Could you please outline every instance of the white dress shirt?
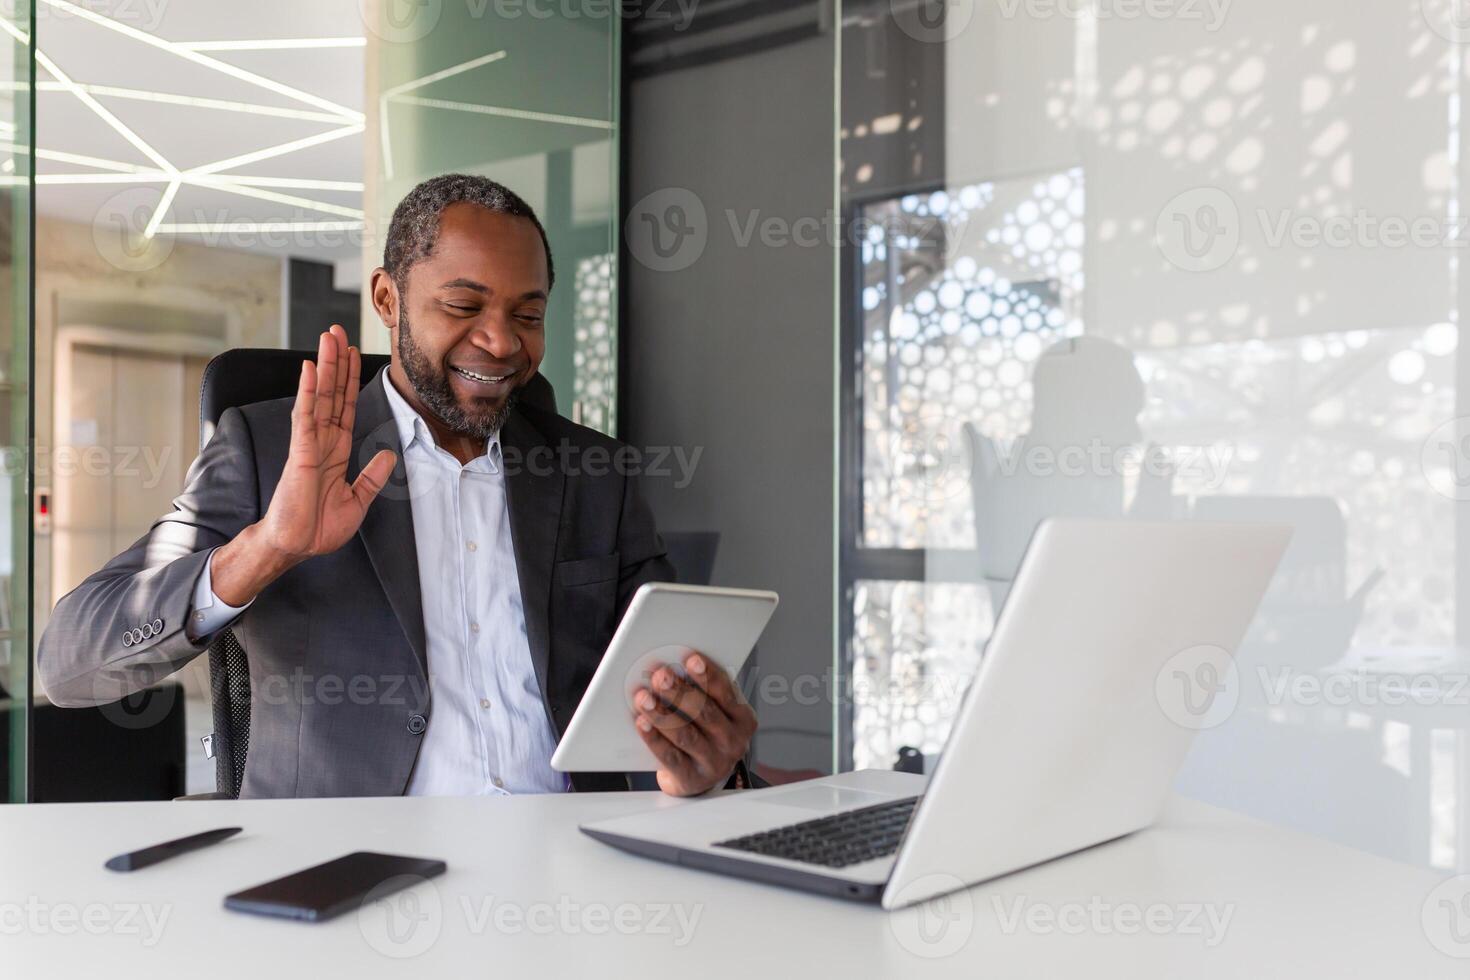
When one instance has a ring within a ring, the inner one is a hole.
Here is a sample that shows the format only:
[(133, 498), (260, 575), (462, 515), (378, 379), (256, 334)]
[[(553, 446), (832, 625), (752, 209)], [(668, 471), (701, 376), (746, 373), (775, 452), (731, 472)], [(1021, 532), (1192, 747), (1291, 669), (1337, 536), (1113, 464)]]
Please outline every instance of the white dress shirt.
[[(382, 381), (398, 432), (408, 479), (423, 608), (432, 709), (407, 791), (409, 795), (453, 796), (565, 791), (568, 779), (549, 767), (556, 741), (544, 708), (531, 659), (511, 533), (499, 435), (490, 438), (485, 453), (463, 467), (452, 454), (437, 446), (429, 427), (396, 390), (384, 371)], [(188, 633), (201, 638), (229, 624), (245, 607), (230, 607), (212, 593), (208, 561), (196, 589)]]

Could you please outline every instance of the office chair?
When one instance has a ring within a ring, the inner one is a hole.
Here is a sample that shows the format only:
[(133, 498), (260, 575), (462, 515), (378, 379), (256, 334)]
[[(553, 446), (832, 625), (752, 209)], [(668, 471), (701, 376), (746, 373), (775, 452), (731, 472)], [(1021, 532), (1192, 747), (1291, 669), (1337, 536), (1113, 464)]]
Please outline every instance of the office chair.
[[(251, 717), (250, 680), (246, 651), (228, 627), (217, 635), (207, 649), (214, 731), (205, 739), (206, 754), (215, 762), (217, 792), (211, 798), (238, 798), (248, 753)], [(229, 408), (294, 395), (298, 386), (301, 360), (315, 359), (316, 351), (241, 348), (224, 352), (212, 359), (203, 372), (200, 398), (201, 448), (210, 440), (223, 413)], [(521, 391), (520, 398), (525, 404), (555, 413), (555, 394), (549, 382), (539, 373)], [(388, 355), (362, 354), (361, 385), (367, 385), (390, 360)]]
[[(30, 782), (28, 800), (37, 803), (172, 800), (186, 789), (186, 748), (185, 699), (182, 684), (169, 680), (108, 704), (67, 709), (38, 701), (29, 708)], [(19, 762), (15, 739), (25, 735), (26, 724), (14, 717), (25, 705), (9, 698), (0, 686), (0, 786), (11, 786), (13, 764)]]

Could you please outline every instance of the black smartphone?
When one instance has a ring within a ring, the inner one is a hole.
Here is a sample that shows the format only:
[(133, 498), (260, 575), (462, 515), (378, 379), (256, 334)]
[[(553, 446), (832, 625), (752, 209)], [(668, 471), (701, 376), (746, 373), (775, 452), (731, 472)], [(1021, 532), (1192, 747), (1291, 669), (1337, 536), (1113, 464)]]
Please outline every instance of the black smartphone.
[(310, 921), (324, 921), (359, 907), (377, 889), (379, 897), (444, 873), (447, 866), (443, 861), (360, 851), (226, 896), (225, 907), (237, 911)]

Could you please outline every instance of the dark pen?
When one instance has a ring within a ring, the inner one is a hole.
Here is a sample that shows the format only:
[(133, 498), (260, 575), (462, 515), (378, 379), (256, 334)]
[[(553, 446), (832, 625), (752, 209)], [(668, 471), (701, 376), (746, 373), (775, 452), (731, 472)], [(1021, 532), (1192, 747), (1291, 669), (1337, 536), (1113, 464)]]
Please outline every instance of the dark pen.
[(209, 831), (152, 846), (136, 851), (119, 855), (108, 860), (105, 865), (110, 870), (123, 872), (137, 870), (156, 864), (169, 858), (218, 843), (240, 833), (242, 828), (233, 827)]

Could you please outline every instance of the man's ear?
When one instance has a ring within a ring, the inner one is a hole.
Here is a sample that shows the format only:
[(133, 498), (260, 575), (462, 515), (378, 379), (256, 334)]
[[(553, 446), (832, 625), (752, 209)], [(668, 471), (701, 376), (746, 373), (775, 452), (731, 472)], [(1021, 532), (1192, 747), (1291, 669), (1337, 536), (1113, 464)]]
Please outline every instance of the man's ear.
[(396, 284), (384, 268), (379, 267), (373, 271), (370, 282), (372, 303), (384, 326), (391, 331), (396, 328), (399, 321), (399, 308), (400, 298)]

